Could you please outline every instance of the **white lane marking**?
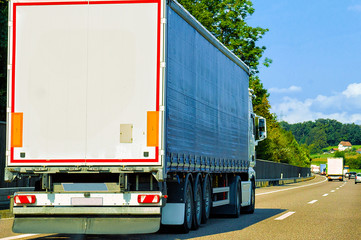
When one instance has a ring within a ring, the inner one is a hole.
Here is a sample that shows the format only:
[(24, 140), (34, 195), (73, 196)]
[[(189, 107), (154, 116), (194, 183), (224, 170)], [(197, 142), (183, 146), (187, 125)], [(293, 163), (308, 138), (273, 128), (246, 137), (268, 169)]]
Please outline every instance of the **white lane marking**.
[(328, 196), (328, 194), (323, 194), (325, 195), (321, 195), (325, 197), (326, 196)]
[(309, 202), (307, 203), (309, 204), (313, 204), (319, 200), (313, 200)]
[(13, 237), (0, 238), (0, 240), (9, 240), (18, 239), (25, 238), (37, 235), (40, 235), (38, 234), (22, 234), (24, 235), (11, 236)]
[(285, 214), (284, 214), (281, 216), (275, 219), (276, 220), (283, 220), (288, 217), (295, 213), (296, 212), (289, 212)]
[(270, 194), (274, 193), (279, 192), (290, 190), (299, 188), (306, 187), (322, 183), (328, 180), (327, 179), (326, 177), (323, 181), (319, 182), (306, 185), (305, 185), (294, 187), (289, 188), (285, 189), (278, 190), (262, 193), (255, 194), (257, 195), (255, 196)]
[(331, 190), (331, 192), (335, 192), (335, 190)]

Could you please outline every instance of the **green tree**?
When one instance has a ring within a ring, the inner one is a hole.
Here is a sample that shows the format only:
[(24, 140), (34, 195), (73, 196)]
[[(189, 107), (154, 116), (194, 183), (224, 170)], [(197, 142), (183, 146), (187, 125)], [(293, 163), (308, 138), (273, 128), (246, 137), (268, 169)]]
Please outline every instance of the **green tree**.
[[(285, 122), (281, 122), (281, 126), (286, 130), (291, 131), (294, 135), (297, 141), (301, 143), (306, 143), (307, 145), (314, 146), (318, 149), (322, 148), (322, 146), (333, 146), (337, 145), (342, 141), (350, 141), (354, 145), (361, 145), (361, 126), (356, 124), (343, 124), (335, 120), (327, 119), (318, 119), (315, 121), (310, 121), (302, 123), (290, 124)], [(323, 142), (326, 135), (326, 139), (327, 145)], [(321, 137), (317, 136), (321, 133)], [(322, 144), (319, 144), (321, 140)]]
[(324, 130), (324, 129), (316, 127), (310, 130), (309, 136), (306, 143), (310, 145), (312, 145), (312, 147), (310, 150), (311, 154), (321, 152), (321, 149), (328, 146), (327, 141), (327, 136)]
[(361, 169), (361, 155), (357, 155), (359, 156), (349, 156), (345, 158), (345, 165), (350, 165), (348, 166), (352, 169)]
[(307, 146), (303, 145), (299, 145), (292, 133), (281, 128), (277, 122), (271, 122), (270, 126), (268, 133), (268, 137), (265, 141), (261, 142), (257, 150), (258, 158), (265, 159), (277, 162), (286, 163), (293, 165), (304, 167), (308, 167), (310, 164), (310, 158)]
[(337, 151), (334, 155), (335, 158), (345, 158), (345, 152), (343, 151)]

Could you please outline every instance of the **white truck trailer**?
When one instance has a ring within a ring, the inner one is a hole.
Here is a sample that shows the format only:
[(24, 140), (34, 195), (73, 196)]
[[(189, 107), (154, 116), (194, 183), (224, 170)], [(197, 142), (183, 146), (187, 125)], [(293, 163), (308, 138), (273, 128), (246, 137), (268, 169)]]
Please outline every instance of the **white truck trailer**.
[(45, 0), (10, 0), (9, 6), (8, 104), (7, 157), (5, 180), (10, 181), (16, 178), (39, 177), (35, 192), (16, 192), (13, 200), (14, 232), (37, 233), (129, 234), (155, 232), (162, 226), (176, 226), (183, 232), (196, 229), (209, 218), (211, 212), (238, 216), (243, 211), (253, 214), (255, 202), (255, 145), (266, 137), (266, 121), (252, 112), (252, 96), (248, 88), (249, 68), (214, 37), (176, 1), (154, 0), (61, 1)]
[(337, 180), (343, 181), (343, 158), (328, 158), (327, 161), (327, 175), (328, 181)]

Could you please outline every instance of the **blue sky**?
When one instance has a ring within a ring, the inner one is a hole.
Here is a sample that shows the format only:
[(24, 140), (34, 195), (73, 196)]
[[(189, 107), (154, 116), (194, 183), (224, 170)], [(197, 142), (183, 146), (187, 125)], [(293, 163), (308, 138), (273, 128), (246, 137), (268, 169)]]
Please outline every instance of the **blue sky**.
[(270, 94), (271, 111), (277, 115), (279, 120), (284, 120), (290, 123), (300, 122), (322, 118), (336, 119), (341, 122), (361, 124), (361, 0), (252, 0), (256, 12), (247, 19), (248, 24), (254, 27), (258, 26), (270, 29), (258, 44), (268, 47), (263, 56), (270, 58), (274, 61), (269, 68), (261, 66), (259, 75), (264, 85)]

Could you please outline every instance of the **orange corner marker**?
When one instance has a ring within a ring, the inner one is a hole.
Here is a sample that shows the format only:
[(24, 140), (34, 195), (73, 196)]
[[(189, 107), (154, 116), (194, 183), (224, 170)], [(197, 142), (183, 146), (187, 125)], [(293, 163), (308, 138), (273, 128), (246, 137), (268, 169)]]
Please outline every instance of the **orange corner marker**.
[(11, 113), (11, 147), (22, 147), (23, 145), (23, 113)]
[(159, 112), (157, 111), (151, 111), (147, 112), (147, 146), (150, 147), (157, 147), (159, 144)]

